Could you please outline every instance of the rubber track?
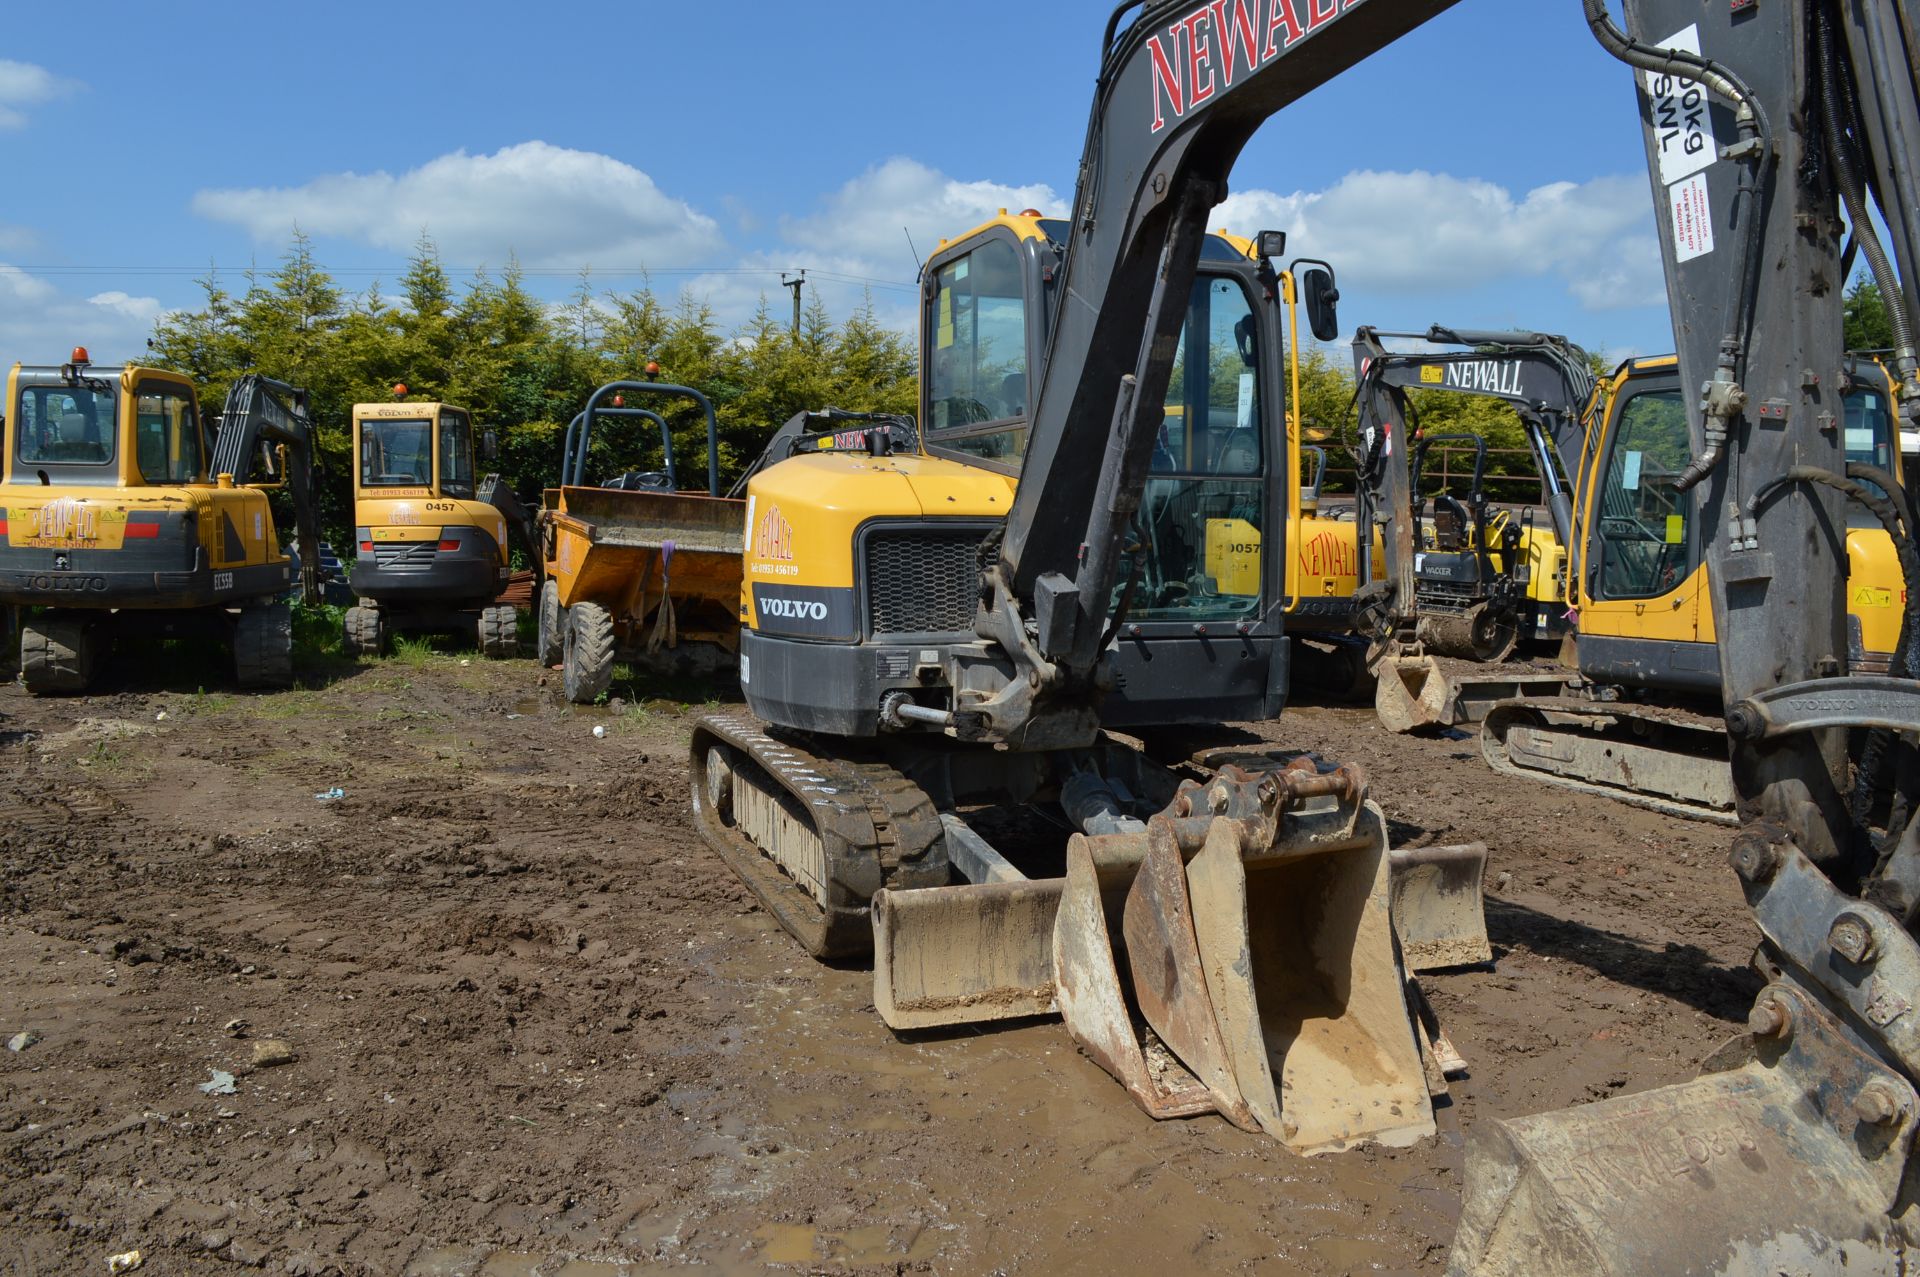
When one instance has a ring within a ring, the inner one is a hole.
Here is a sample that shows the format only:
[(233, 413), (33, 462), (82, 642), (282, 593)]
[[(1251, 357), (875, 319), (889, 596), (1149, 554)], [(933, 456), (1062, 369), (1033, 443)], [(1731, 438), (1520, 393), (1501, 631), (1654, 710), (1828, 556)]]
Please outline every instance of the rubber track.
[[(1480, 737), (1483, 757), (1496, 772), (1605, 797), (1662, 814), (1732, 827), (1740, 822), (1733, 811), (1707, 807), (1609, 784), (1580, 780), (1515, 764), (1507, 751), (1503, 729), (1509, 719), (1529, 717), (1528, 711), (1542, 711), (1588, 719), (1644, 720), (1668, 727), (1721, 734), (1724, 748), (1724, 725), (1718, 720), (1684, 711), (1562, 697), (1516, 700), (1495, 704), (1483, 722)], [(1611, 736), (1615, 730), (1597, 734), (1584, 727), (1534, 722), (1527, 725), (1560, 733), (1577, 734), (1590, 739), (1598, 735)], [(1630, 742), (1644, 748), (1654, 748), (1647, 740), (1629, 737)], [(1674, 751), (1676, 756), (1708, 761), (1705, 756)]]
[[(832, 742), (774, 729), (743, 711), (724, 711), (703, 716), (694, 723), (691, 766), (695, 822), (705, 840), (735, 871), (774, 917), (816, 958), (862, 956), (871, 952), (872, 936), (867, 904), (882, 886), (918, 887), (944, 884), (948, 871), (937, 810), (929, 797), (912, 781), (884, 762), (831, 756), (818, 748)], [(737, 830), (720, 819), (706, 800), (706, 750), (716, 741), (743, 755), (810, 813), (827, 852), (828, 908), (824, 908)]]
[(236, 679), (240, 686), (248, 688), (285, 688), (293, 685), (291, 607), (283, 602), (243, 609), (236, 621), (232, 640)]
[(477, 626), (480, 647), (483, 657), (490, 659), (509, 659), (519, 655), (518, 624), (517, 613), (514, 608), (494, 605), (484, 608), (480, 613)]

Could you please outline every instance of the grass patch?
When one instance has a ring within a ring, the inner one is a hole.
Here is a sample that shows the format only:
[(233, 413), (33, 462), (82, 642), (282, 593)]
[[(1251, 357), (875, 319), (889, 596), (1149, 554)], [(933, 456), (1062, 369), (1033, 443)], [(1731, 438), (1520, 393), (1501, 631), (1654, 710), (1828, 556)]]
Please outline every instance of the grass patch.
[(393, 638), (390, 644), (390, 660), (399, 665), (417, 668), (429, 664), (436, 654), (431, 636), (400, 635)]

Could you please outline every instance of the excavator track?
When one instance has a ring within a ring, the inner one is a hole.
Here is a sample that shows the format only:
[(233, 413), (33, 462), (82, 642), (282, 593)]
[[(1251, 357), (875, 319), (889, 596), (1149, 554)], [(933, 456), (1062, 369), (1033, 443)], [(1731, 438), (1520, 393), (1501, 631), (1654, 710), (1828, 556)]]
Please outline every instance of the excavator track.
[(881, 887), (910, 888), (944, 885), (950, 878), (941, 822), (933, 803), (919, 787), (884, 762), (836, 753), (831, 742), (771, 727), (745, 712), (733, 711), (705, 715), (695, 723), (692, 744), (692, 801), (698, 830), (783, 927), (816, 959), (869, 955), (874, 944), (868, 902)]
[(1494, 770), (1599, 795), (1669, 815), (1730, 826), (1737, 824), (1725, 726), (1719, 719), (1683, 710), (1560, 697), (1504, 701), (1494, 706), (1482, 721), (1481, 752)]

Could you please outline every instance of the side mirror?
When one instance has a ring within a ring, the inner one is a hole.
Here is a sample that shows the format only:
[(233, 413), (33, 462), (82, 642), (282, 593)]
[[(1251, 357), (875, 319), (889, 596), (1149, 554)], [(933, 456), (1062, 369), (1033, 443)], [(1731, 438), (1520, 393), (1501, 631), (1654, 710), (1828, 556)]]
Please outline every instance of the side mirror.
[(1337, 310), (1339, 292), (1331, 270), (1316, 266), (1305, 270), (1301, 276), (1301, 285), (1311, 331), (1315, 338), (1324, 342), (1337, 340), (1339, 333)]
[(1244, 366), (1251, 368), (1257, 367), (1256, 323), (1253, 315), (1249, 314), (1236, 321), (1234, 328), (1235, 339), (1238, 352)]
[(481, 433), (481, 451), (483, 460), (491, 462), (497, 459), (499, 449), (497, 433), (494, 429), (488, 428)]

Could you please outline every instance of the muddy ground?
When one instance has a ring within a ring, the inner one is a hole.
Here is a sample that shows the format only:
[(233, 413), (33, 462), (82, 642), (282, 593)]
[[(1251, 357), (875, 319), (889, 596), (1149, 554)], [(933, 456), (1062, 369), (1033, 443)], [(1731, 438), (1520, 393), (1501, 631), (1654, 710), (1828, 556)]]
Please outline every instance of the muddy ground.
[[(1743, 967), (1753, 942), (1717, 830), (1495, 778), (1470, 737), (1424, 742), (1387, 736), (1362, 709), (1300, 708), (1262, 734), (1366, 765), (1399, 843), (1483, 840), (1492, 848), (1488, 906), (1497, 966), (1424, 981), (1472, 1076), (1456, 1084), (1439, 1139), (1410, 1150), (1303, 1159), (1213, 1118), (1154, 1124), (1052, 1023), (900, 1041), (872, 1014), (869, 973), (809, 962), (689, 831), (683, 741), (706, 690), (576, 710), (530, 661), (494, 665), (413, 651), (284, 695), (240, 695), (125, 662), (102, 695), (49, 701), (0, 687), (0, 1036), (40, 1034), (24, 1051), (0, 1051), (0, 1273), (105, 1273), (108, 1255), (140, 1249), (148, 1272), (609, 1274), (665, 1263), (835, 1272), (1440, 1271), (1458, 1208), (1463, 1133), (1481, 1122), (1678, 1082), (1739, 1026), (1758, 984)], [(203, 1093), (216, 1070), (233, 1074), (233, 1094)]]

